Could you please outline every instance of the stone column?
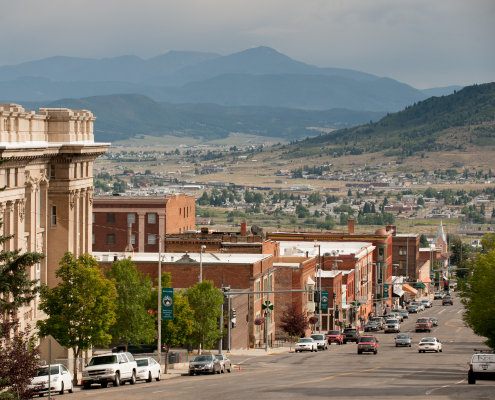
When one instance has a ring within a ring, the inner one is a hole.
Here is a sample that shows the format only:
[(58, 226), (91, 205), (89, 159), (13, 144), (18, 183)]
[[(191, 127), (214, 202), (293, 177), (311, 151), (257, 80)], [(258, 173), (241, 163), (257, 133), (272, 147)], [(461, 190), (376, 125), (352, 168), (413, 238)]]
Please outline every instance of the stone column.
[[(6, 229), (5, 228), (5, 210), (6, 206), (5, 202), (1, 202), (0, 205), (0, 217), (3, 223), (2, 226), (2, 236), (5, 236)], [(5, 246), (6, 247), (4, 244), (0, 246), (4, 248), (2, 249), (5, 250)]]
[(81, 254), (81, 250), (79, 245), (80, 241), (80, 220), (79, 216), (80, 204), (80, 190), (74, 190), (74, 201), (73, 220), (73, 224), (74, 238), (73, 243), (74, 251), (73, 253), (76, 258)]
[[(15, 201), (7, 201), (6, 208), (5, 221), (4, 219), (5, 227), (5, 236), (12, 236), (15, 232), (14, 221)], [(14, 238), (12, 238), (6, 242), (6, 251), (14, 251)]]
[(95, 187), (91, 186), (87, 188), (86, 204), (87, 208), (87, 220), (85, 225), (86, 231), (85, 231), (87, 239), (86, 242), (86, 246), (85, 253), (92, 254), (92, 216), (93, 194), (94, 188)]
[(79, 217), (79, 225), (80, 237), (79, 242), (80, 250), (80, 254), (86, 253), (86, 243), (88, 239), (86, 236), (87, 231), (86, 226), (88, 222), (87, 215), (87, 209), (86, 204), (87, 200), (86, 197), (87, 193), (86, 192), (86, 188), (82, 188), (80, 191), (80, 197), (79, 204), (80, 208)]
[(145, 217), (146, 213), (142, 211), (137, 211), (138, 219), (139, 240), (138, 252), (143, 253), (141, 252), (145, 252)]

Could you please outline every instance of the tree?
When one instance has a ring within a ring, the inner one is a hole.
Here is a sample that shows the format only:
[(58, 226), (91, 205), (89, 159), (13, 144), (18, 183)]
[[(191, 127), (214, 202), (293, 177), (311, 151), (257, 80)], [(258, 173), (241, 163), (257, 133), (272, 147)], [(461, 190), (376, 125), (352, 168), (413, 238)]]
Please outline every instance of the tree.
[(352, 192), (350, 188), (348, 191), (348, 192), (347, 196), (350, 197), (352, 196)]
[[(41, 365), (39, 356), (40, 354), (39, 348), (36, 344), (37, 337), (33, 333), (29, 325), (24, 331), (18, 329), (19, 325), (18, 320), (14, 321), (2, 321), (0, 324), (0, 398), (7, 399), (30, 399), (38, 392), (38, 387), (30, 388), (28, 386), (31, 382), (32, 377), (36, 376), (37, 369)], [(13, 336), (9, 337), (11, 332), (13, 332)]]
[(279, 326), (283, 331), (287, 333), (290, 338), (299, 337), (305, 334), (305, 330), (309, 327), (309, 322), (307, 317), (304, 312), (298, 310), (298, 307), (294, 302), (286, 307), (281, 316)]
[(105, 269), (105, 274), (107, 278), (114, 281), (117, 293), (116, 322), (111, 327), (108, 333), (112, 336), (112, 342), (125, 341), (127, 350), (128, 343), (131, 342), (138, 345), (143, 342), (147, 344), (153, 342), (156, 333), (155, 326), (155, 322), (151, 314), (147, 311), (146, 304), (151, 294), (152, 284), (150, 278), (138, 271), (136, 265), (127, 257), (112, 263), (111, 268)]
[(224, 302), (222, 291), (214, 287), (213, 281), (203, 280), (203, 281), (187, 289), (185, 293), (191, 308), (194, 312), (194, 329), (191, 338), (192, 342), (198, 345), (198, 353), (200, 353), (201, 343), (204, 342), (204, 348), (210, 348), (222, 335), (222, 331), (219, 330), (217, 318), (221, 316), (221, 307)]
[(491, 240), (483, 240), (483, 244), (487, 252), (477, 256), (470, 266), (470, 272), (467, 276), (467, 283), (461, 282), (459, 283), (461, 291), (460, 293), (461, 301), (465, 308), (463, 319), (467, 326), (471, 328), (476, 335), (488, 338), (484, 343), (495, 351), (495, 296), (493, 296), (495, 285), (495, 249), (493, 246), (493, 234)]
[(151, 175), (152, 173), (153, 172), (149, 169), (148, 169), (146, 170), (145, 171), (145, 175)]
[(421, 234), (420, 239), (420, 247), (428, 247), (430, 246), (426, 236), (427, 235)]
[(105, 278), (95, 258), (87, 254), (83, 254), (76, 259), (72, 253), (66, 252), (60, 263), (60, 267), (54, 275), (62, 281), (58, 285), (52, 288), (44, 286), (41, 291), (39, 308), (47, 314), (49, 318), (37, 322), (40, 337), (53, 336), (61, 346), (73, 349), (74, 367), (74, 384), (76, 384), (77, 374), (77, 360), (83, 351), (90, 349), (94, 345), (106, 346), (111, 340), (111, 336), (108, 332), (110, 328), (115, 322), (116, 297), (117, 293), (114, 282)]
[(417, 201), (417, 205), (425, 206), (424, 205), (425, 203), (423, 197), (419, 197)]

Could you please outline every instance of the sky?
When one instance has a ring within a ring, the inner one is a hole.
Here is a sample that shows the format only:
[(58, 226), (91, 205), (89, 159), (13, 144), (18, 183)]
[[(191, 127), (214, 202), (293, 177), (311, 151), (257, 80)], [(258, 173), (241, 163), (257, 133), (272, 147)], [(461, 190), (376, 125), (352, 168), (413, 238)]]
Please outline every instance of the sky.
[(184, 50), (210, 52), (226, 55), (261, 45), (271, 47), (296, 60), (322, 67), (348, 68), (392, 78), (420, 89), (453, 85), (467, 85), (495, 81), (495, 0), (142, 0), (138, 1), (120, 0), (24, 0), (2, 2), (0, 17), (0, 65), (11, 65), (58, 55), (96, 58), (135, 55), (145, 59), (174, 50)]

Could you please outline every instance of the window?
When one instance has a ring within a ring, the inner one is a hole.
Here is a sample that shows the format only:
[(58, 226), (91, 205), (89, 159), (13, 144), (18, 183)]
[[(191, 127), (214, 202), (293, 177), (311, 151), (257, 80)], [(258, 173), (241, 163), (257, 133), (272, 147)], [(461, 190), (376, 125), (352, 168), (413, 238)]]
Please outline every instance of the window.
[(10, 169), (5, 169), (5, 178), (4, 185), (8, 187), (10, 186)]
[(83, 177), (84, 175), (84, 163), (81, 163), (80, 166), (80, 177)]
[(127, 222), (130, 223), (135, 223), (135, 215), (134, 213), (130, 213), (128, 214), (127, 215)]
[(36, 225), (38, 228), (41, 227), (41, 193), (39, 189), (38, 190), (36, 193)]
[(95, 234), (92, 234), (92, 244), (95, 244)]
[(18, 185), (18, 168), (15, 168), (14, 171), (14, 187), (17, 187)]
[[(256, 333), (259, 333), (261, 328), (260, 329), (260, 325), (256, 325)], [(260, 314), (258, 312), (256, 315), (256, 319), (260, 318)]]
[[(257, 292), (261, 291), (260, 286), (260, 281), (257, 281), (256, 284), (256, 291), (259, 291)], [(258, 301), (261, 297), (261, 294), (259, 293), (257, 295), (256, 293), (256, 298)]]
[(95, 214), (93, 211), (92, 216), (92, 222), (94, 225), (95, 221)]
[(77, 178), (77, 164), (78, 163), (74, 164), (73, 173), (74, 178)]
[(50, 179), (54, 179), (55, 177), (55, 165), (50, 165), (50, 172), (49, 170)]
[(148, 234), (148, 244), (155, 244), (156, 238), (155, 239), (155, 234)]
[(115, 234), (107, 234), (107, 244), (115, 244)]
[(407, 247), (405, 246), (400, 246), (399, 249), (399, 255), (407, 255)]
[(154, 213), (149, 213), (148, 216), (148, 224), (155, 224), (156, 222), (156, 214)]
[(115, 223), (115, 214), (113, 213), (108, 213), (107, 216), (107, 223)]
[(380, 261), (384, 261), (384, 248), (379, 248), (378, 251), (378, 260)]
[(135, 244), (135, 234), (131, 234), (131, 244)]
[(56, 206), (51, 206), (51, 212), (50, 216), (51, 226), (56, 226), (57, 224), (57, 210)]

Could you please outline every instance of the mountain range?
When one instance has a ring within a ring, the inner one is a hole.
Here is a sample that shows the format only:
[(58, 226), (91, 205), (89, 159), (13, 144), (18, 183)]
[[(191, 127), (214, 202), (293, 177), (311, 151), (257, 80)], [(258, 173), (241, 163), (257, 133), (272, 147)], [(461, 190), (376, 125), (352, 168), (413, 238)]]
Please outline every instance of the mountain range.
[(124, 56), (99, 60), (95, 59), (68, 57), (53, 57), (0, 68), (0, 98), (15, 102), (32, 101), (52, 101), (64, 98), (77, 98), (117, 94), (142, 94), (158, 102), (177, 103), (211, 103), (227, 106), (264, 106), (324, 110), (336, 107), (349, 109), (385, 112), (397, 111), (415, 102), (423, 100), (432, 95), (445, 95), (453, 92), (453, 87), (431, 89), (431, 92), (421, 91), (392, 79), (352, 70), (335, 68), (321, 68), (297, 61), (268, 47), (261, 46), (225, 56), (211, 53), (173, 51), (145, 60), (135, 56)]

